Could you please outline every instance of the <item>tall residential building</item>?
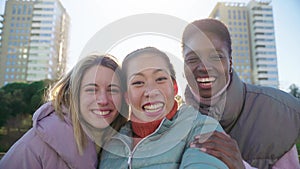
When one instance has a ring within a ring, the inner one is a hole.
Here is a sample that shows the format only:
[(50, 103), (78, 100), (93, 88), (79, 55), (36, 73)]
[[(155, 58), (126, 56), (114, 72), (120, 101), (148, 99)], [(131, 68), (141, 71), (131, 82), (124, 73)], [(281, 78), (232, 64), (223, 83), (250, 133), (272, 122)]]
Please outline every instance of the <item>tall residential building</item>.
[(248, 3), (234, 2), (218, 2), (209, 16), (221, 20), (228, 26), (232, 40), (232, 47), (233, 51), (232, 55), (234, 68), (242, 80), (249, 83), (277, 88), (279, 87), (277, 60), (274, 29), (272, 6), (270, 0), (258, 1), (252, 0)]
[(254, 1), (250, 1), (248, 4), (250, 28), (251, 32), (251, 48), (253, 60), (253, 71), (254, 75), (253, 78), (255, 84), (274, 87), (279, 88), (277, 57), (276, 50), (275, 38), (274, 23), (272, 6), (270, 4), (271, 1), (264, 1), (258, 2)]
[(68, 42), (69, 16), (59, 0), (7, 0), (5, 6), (4, 17), (2, 32), (2, 36), (0, 50), (0, 86), (13, 82), (28, 82), (46, 79), (55, 79), (65, 72), (66, 64)]

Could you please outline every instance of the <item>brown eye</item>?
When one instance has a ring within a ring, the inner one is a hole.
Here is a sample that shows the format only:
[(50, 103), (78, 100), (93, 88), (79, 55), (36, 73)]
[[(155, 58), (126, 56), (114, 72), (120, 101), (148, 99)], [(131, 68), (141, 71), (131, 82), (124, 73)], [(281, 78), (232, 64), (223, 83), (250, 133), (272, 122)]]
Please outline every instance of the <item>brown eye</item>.
[(122, 91), (118, 88), (109, 88), (108, 91), (109, 93), (114, 94), (118, 94)]
[(211, 54), (209, 58), (212, 60), (217, 61), (218, 61), (225, 57), (222, 53), (218, 53), (214, 54)]
[(145, 83), (142, 81), (135, 81), (131, 83), (131, 85), (136, 86), (141, 86)]
[(199, 57), (195, 55), (196, 56), (192, 55), (194, 56), (188, 56), (185, 60), (186, 63), (189, 64), (198, 63), (199, 59)]
[(158, 82), (162, 82), (168, 79), (166, 78), (168, 77), (160, 77), (155, 80)]
[(87, 88), (83, 91), (90, 93), (94, 93), (98, 90), (95, 88)]

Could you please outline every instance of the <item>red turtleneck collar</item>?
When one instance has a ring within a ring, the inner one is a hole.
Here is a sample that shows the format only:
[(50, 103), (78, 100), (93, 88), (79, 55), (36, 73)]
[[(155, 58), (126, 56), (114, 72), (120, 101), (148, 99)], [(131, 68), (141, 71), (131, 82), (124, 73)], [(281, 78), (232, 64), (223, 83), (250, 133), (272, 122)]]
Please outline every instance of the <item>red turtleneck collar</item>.
[[(136, 122), (141, 120), (136, 119), (136, 118), (132, 113), (132, 127), (134, 135), (134, 137), (144, 138), (145, 137), (154, 132), (160, 124), (162, 120), (162, 119), (157, 120), (150, 122), (144, 123), (138, 122)], [(170, 120), (171, 119), (172, 119), (175, 114), (176, 114), (178, 106), (177, 102), (175, 100), (172, 110), (167, 114), (166, 118)]]

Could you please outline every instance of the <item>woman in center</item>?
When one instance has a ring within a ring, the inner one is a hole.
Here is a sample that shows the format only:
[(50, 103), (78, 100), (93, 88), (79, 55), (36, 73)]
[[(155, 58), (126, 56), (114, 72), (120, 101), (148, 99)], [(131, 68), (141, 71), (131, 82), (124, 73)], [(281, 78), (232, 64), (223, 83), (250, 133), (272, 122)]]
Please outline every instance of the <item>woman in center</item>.
[(125, 57), (122, 64), (122, 69), (125, 75), (127, 91), (125, 93), (125, 98), (130, 107), (131, 114), (129, 122), (104, 146), (100, 164), (100, 168), (160, 168), (228, 168), (225, 164), (216, 158), (195, 148), (190, 148), (190, 144), (199, 133), (209, 133), (216, 130), (223, 131), (223, 130), (217, 121), (207, 116), (199, 114), (194, 108), (183, 105), (179, 108), (175, 99), (178, 89), (174, 69), (169, 58), (164, 52), (152, 47), (146, 47), (132, 52)]

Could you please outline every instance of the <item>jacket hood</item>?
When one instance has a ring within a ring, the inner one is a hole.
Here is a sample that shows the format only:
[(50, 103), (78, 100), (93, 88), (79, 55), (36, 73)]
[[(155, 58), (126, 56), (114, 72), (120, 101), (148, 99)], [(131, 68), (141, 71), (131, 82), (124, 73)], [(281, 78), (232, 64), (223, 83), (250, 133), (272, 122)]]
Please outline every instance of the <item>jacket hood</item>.
[(73, 127), (71, 121), (69, 117), (69, 113), (64, 108), (63, 110), (66, 114), (62, 120), (57, 114), (56, 114), (51, 102), (48, 102), (43, 105), (34, 113), (33, 118), (33, 128), (36, 132), (36, 133), (41, 139), (43, 141), (55, 151), (58, 155), (63, 160), (72, 168), (95, 168), (97, 164), (97, 160), (94, 159), (97, 157), (96, 149), (94, 143), (89, 139), (85, 149), (82, 156), (78, 152), (77, 146), (74, 138)]
[(39, 121), (46, 117), (52, 113), (54, 113), (54, 107), (53, 107), (51, 102), (48, 102), (44, 104), (37, 110), (36, 111), (33, 115), (33, 119), (32, 117), (33, 122), (33, 126), (34, 128), (37, 127)]

